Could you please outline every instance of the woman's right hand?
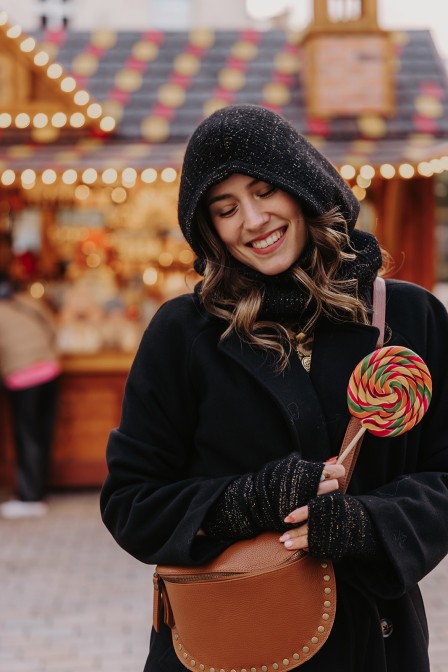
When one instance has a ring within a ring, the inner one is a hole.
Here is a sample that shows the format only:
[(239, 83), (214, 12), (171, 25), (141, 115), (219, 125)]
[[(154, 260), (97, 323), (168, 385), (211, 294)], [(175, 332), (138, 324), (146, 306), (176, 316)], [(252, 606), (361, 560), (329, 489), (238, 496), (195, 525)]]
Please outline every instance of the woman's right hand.
[(339, 483), (338, 479), (345, 477), (345, 469), (343, 465), (334, 463), (330, 463), (326, 462), (324, 468), (322, 475), (324, 479), (320, 481), (317, 492), (317, 495), (323, 495), (339, 489)]

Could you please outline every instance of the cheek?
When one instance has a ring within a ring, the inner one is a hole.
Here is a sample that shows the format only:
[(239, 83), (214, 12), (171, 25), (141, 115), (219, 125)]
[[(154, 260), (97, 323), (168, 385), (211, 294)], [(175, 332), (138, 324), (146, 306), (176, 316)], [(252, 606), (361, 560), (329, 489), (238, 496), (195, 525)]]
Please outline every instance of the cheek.
[(224, 231), (222, 226), (222, 222), (216, 218), (215, 217), (211, 217), (211, 222), (214, 229), (218, 237), (222, 240), (224, 240), (223, 235)]
[(300, 217), (296, 220), (295, 231), (295, 240), (298, 248), (300, 253), (306, 245), (308, 238), (308, 233), (307, 228), (302, 217)]
[(303, 214), (300, 212), (296, 214), (296, 219), (297, 225), (296, 223), (298, 234), (303, 238), (307, 238), (308, 232), (307, 233), (307, 228)]
[(236, 241), (236, 232), (235, 228), (230, 221), (226, 220), (216, 219), (212, 219), (213, 224), (216, 232), (221, 241), (226, 245), (233, 245)]

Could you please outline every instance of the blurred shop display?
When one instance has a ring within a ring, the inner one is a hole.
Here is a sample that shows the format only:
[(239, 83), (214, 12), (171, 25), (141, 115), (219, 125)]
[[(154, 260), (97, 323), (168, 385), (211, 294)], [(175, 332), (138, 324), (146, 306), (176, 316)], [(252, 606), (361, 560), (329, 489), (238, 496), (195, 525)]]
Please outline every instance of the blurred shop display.
[[(176, 228), (167, 228), (165, 212), (173, 212), (175, 206), (160, 189), (156, 199), (135, 192), (132, 203), (120, 207), (101, 189), (93, 190), (88, 203), (59, 203), (52, 209), (39, 207), (39, 202), (22, 201), (19, 192), (11, 209), (4, 206), (2, 227), (11, 230), (14, 250), (13, 273), (17, 280), (28, 286), (33, 294), (45, 293), (58, 315), (58, 344), (62, 353), (94, 353), (108, 348), (134, 353), (144, 329), (162, 302), (192, 288), (197, 276), (192, 270), (193, 256)], [(39, 190), (31, 195), (36, 198)]]

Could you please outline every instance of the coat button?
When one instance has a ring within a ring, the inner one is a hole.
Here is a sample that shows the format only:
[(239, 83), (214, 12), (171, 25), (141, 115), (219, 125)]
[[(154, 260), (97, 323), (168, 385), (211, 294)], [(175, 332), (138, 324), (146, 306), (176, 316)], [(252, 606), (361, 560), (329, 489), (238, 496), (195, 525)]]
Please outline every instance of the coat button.
[(381, 618), (380, 622), (382, 633), (383, 638), (387, 638), (392, 634), (393, 630), (393, 624), (390, 620), (386, 618)]

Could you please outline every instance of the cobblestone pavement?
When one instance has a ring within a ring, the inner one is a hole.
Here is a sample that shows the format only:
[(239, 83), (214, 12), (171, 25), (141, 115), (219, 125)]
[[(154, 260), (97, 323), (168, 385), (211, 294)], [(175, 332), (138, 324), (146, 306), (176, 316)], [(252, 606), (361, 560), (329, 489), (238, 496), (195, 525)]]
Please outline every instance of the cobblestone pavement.
[[(141, 672), (146, 658), (152, 605), (152, 569), (133, 559), (118, 547), (100, 521), (97, 492), (55, 495), (51, 498), (49, 514), (43, 519), (14, 521), (0, 520), (0, 672)], [(448, 559), (422, 582), (430, 623), (432, 672), (448, 672), (448, 646)]]

